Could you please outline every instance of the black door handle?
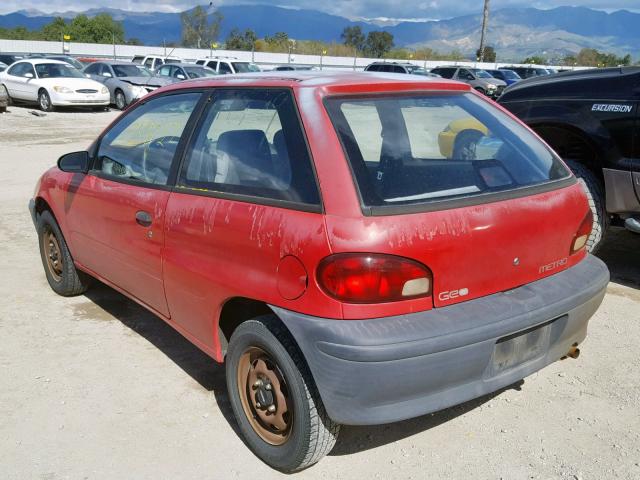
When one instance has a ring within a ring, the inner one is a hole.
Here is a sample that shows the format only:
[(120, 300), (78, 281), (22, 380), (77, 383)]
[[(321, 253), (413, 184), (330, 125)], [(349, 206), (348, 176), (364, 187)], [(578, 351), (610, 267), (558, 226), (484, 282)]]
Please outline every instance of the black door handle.
[(151, 215), (147, 212), (143, 211), (138, 211), (136, 214), (136, 222), (140, 225), (144, 227), (149, 227), (152, 223), (152, 219)]

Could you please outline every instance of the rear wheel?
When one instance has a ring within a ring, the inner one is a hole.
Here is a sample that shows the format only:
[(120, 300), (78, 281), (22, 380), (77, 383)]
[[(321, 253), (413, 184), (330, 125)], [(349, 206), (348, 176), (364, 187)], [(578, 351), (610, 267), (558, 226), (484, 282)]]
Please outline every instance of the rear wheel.
[(577, 178), (586, 194), (588, 202), (593, 214), (593, 224), (591, 233), (587, 241), (587, 250), (592, 253), (596, 253), (604, 242), (605, 236), (610, 223), (610, 218), (606, 211), (604, 187), (598, 178), (585, 166), (575, 161), (569, 160), (565, 161)]
[(228, 392), (233, 410), (246, 443), (259, 458), (272, 467), (285, 472), (291, 472), (305, 468), (317, 462), (333, 448), (341, 427), (328, 417), (306, 362), (290, 334), (275, 316), (267, 315), (243, 323), (236, 329), (231, 338), (226, 359), (226, 371)]
[(0, 85), (0, 89), (5, 93), (7, 100), (7, 105), (10, 106), (13, 104), (12, 99), (10, 95), (9, 94), (8, 90), (5, 85)]
[(52, 105), (50, 97), (47, 91), (43, 89), (38, 94), (38, 104), (40, 109), (45, 112), (49, 112), (53, 111), (53, 105)]
[(41, 257), (47, 280), (52, 289), (61, 296), (74, 296), (84, 293), (90, 285), (90, 277), (76, 269), (65, 240), (55, 220), (49, 211), (44, 210), (38, 217), (37, 226)]
[(124, 94), (121, 90), (117, 89), (115, 93), (115, 104), (117, 109), (119, 110), (123, 110), (125, 109), (127, 105), (126, 98)]

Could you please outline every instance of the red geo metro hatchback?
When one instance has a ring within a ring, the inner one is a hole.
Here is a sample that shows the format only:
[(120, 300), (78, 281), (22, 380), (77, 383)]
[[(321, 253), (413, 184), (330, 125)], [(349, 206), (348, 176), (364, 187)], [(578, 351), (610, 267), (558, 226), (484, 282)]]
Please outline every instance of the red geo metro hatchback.
[(54, 291), (65, 296), (82, 294), (94, 277), (148, 308), (218, 362), (226, 362), (228, 395), (246, 444), (266, 463), (286, 472), (314, 464), (334, 447), (340, 424), (363, 425), (398, 421), (439, 410), (505, 387), (567, 355), (575, 357), (589, 320), (603, 299), (609, 275), (604, 263), (584, 251), (593, 220), (583, 190), (561, 160), (523, 124), (464, 84), (443, 80), (390, 74), (286, 72), (184, 82), (158, 90), (128, 109), (86, 151), (67, 154), (40, 179), (30, 207), (37, 228), (45, 274)]

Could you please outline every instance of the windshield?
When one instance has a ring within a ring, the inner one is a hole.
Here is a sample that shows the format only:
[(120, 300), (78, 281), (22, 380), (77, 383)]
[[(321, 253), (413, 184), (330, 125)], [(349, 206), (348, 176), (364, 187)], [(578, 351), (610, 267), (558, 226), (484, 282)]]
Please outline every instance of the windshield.
[(190, 79), (192, 79), (207, 77), (212, 77), (217, 76), (216, 72), (210, 69), (202, 67), (183, 67)]
[(137, 66), (132, 64), (128, 65), (112, 64), (112, 67), (117, 78), (118, 77), (137, 77), (145, 75), (144, 70)]
[(82, 70), (84, 67), (82, 63), (75, 59), (70, 57), (48, 57), (51, 59), (65, 62), (80, 70)]
[(569, 173), (553, 152), (521, 125), (494, 107), (470, 94), (432, 95), (420, 94), (415, 96), (367, 98), (329, 98), (326, 102), (331, 119), (341, 140), (355, 176), (364, 205), (371, 206), (402, 205), (471, 196), (532, 186), (567, 177)]
[(237, 73), (257, 72), (261, 71), (260, 70), (258, 66), (252, 63), (244, 62), (232, 62), (232, 64), (234, 68)]
[(35, 64), (35, 68), (38, 78), (42, 79), (47, 78), (85, 78), (81, 72), (75, 68), (67, 64), (48, 63)]
[(481, 78), (493, 78), (489, 73), (484, 70), (478, 69), (472, 69), (472, 71), (475, 75), (476, 77)]

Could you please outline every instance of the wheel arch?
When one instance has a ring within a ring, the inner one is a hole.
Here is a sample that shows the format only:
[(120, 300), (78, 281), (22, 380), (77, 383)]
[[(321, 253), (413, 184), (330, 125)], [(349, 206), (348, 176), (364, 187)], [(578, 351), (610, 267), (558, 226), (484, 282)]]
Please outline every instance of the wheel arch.
[(224, 303), (216, 320), (215, 330), (216, 338), (216, 355), (221, 362), (226, 355), (228, 344), (233, 333), (239, 325), (250, 319), (263, 315), (273, 315), (278, 318), (275, 313), (266, 302), (246, 297), (238, 296), (227, 298)]
[(587, 167), (600, 181), (604, 181), (602, 169), (602, 152), (600, 147), (594, 142), (589, 134), (581, 128), (570, 124), (551, 122), (541, 122), (528, 125), (562, 158), (573, 160)]

